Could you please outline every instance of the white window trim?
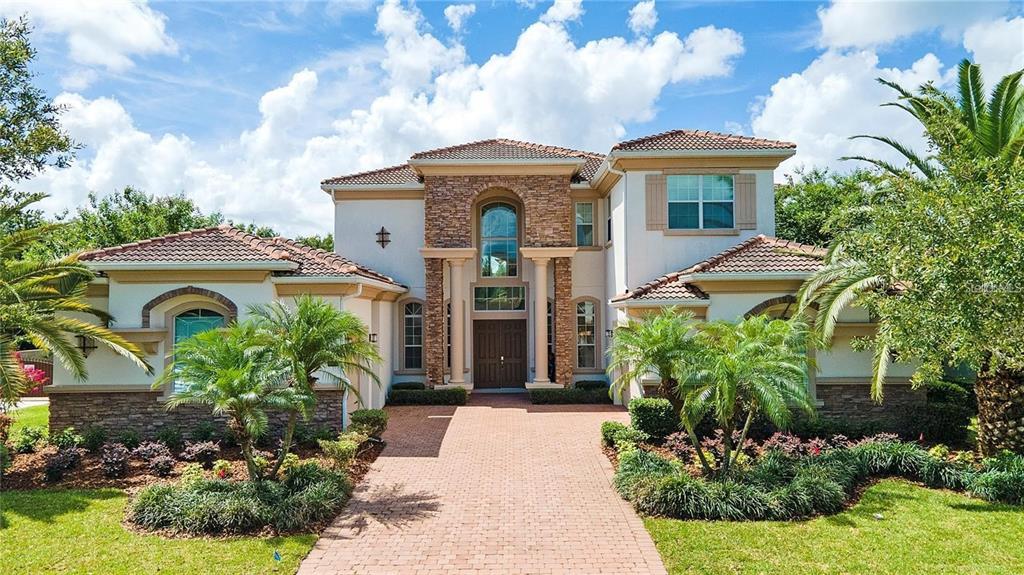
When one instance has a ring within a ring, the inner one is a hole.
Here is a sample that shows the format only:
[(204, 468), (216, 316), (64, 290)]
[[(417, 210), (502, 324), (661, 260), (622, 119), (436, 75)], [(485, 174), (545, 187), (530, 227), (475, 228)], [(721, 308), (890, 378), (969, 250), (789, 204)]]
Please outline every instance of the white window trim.
[[(666, 195), (669, 208), (673, 204), (692, 204), (696, 203), (698, 206), (698, 228), (677, 228), (671, 227), (670, 208), (666, 214), (666, 230), (709, 230), (711, 231), (735, 229), (735, 219), (736, 183), (734, 174), (671, 174), (666, 176)], [(733, 226), (725, 228), (721, 227), (709, 228), (705, 227), (704, 216), (704, 205), (705, 201), (712, 203), (730, 203), (733, 207)], [(732, 181), (733, 200), (723, 200), (704, 200), (704, 192), (703, 184), (705, 176), (716, 176), (729, 177)], [(692, 177), (696, 176), (698, 180), (698, 200), (672, 200), (668, 190), (668, 183), (672, 177)]]
[[(576, 201), (574, 204), (574, 224), (573, 228), (574, 240), (575, 245), (579, 247), (592, 247), (598, 245), (596, 225), (597, 214), (595, 202), (591, 201)], [(588, 224), (581, 224), (576, 221), (578, 214), (578, 205), (587, 204), (591, 206), (591, 222)], [(589, 225), (591, 232), (591, 243), (587, 244), (580, 244), (578, 229), (580, 225)]]
[[(402, 374), (420, 374), (425, 373), (425, 347), (424, 343), (426, 335), (425, 312), (426, 304), (423, 300), (410, 298), (399, 301), (401, 314), (397, 314), (398, 324), (397, 334), (398, 338), (398, 368), (395, 373)], [(406, 353), (407, 347), (405, 327), (406, 329), (406, 307), (410, 304), (415, 304), (421, 305), (421, 330), (422, 330), (420, 347), (421, 351), (421, 368), (406, 368)]]
[[(576, 299), (572, 300), (573, 312), (574, 353), (575, 357), (573, 363), (576, 373), (598, 373), (603, 372), (603, 368), (601, 340), (601, 324), (600, 301), (595, 298), (587, 297), (581, 297)], [(593, 337), (594, 343), (584, 345), (592, 345), (594, 349), (594, 357), (595, 365), (592, 367), (583, 367), (579, 365), (579, 319), (580, 315), (577, 309), (578, 303), (592, 303), (594, 312), (594, 333)]]

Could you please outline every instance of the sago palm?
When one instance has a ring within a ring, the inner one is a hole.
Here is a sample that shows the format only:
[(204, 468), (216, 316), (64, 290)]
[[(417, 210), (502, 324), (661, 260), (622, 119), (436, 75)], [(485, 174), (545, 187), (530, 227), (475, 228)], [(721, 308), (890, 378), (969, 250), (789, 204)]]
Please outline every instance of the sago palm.
[(255, 462), (253, 448), (255, 440), (264, 435), (268, 428), (267, 410), (293, 410), (309, 400), (299, 388), (285, 386), (290, 371), (288, 365), (279, 359), (252, 325), (247, 322), (200, 333), (177, 344), (173, 363), (161, 375), (154, 384), (155, 390), (167, 384), (181, 387), (172, 394), (166, 405), (168, 411), (183, 405), (201, 405), (209, 407), (213, 414), (226, 416), (229, 428), (235, 436), (245, 459), (249, 475), (252, 480), (260, 480), (264, 473)]
[[(780, 320), (758, 315), (735, 322), (720, 320), (698, 325), (687, 358), (675, 362), (675, 374), (679, 382), (678, 393), (683, 402), (682, 420), (706, 472), (712, 472), (698, 443), (695, 428), (709, 414), (724, 433), (724, 456), (719, 469), (726, 474), (742, 452), (752, 421), (760, 413), (779, 428), (786, 428), (791, 421), (794, 409), (814, 413), (807, 385), (807, 370), (811, 368), (806, 351), (806, 326), (797, 320)], [(733, 434), (739, 419), (744, 413), (745, 419), (737, 443), (733, 445)]]
[(307, 295), (299, 295), (292, 307), (279, 302), (250, 306), (249, 311), (257, 331), (276, 356), (287, 365), (290, 384), (312, 400), (298, 405), (290, 412), (282, 448), (271, 474), (275, 474), (290, 449), (298, 416), (306, 417), (315, 400), (313, 389), (314, 379), (333, 384), (339, 384), (360, 399), (358, 388), (349, 378), (350, 373), (361, 373), (379, 385), (379, 379), (373, 367), (382, 360), (375, 344), (369, 341), (368, 329), (360, 319), (350, 312), (339, 310), (323, 299)]
[[(86, 379), (88, 375), (84, 354), (74, 343), (74, 336), (82, 336), (108, 348), (148, 372), (152, 371), (139, 348), (103, 326), (84, 320), (81, 316), (91, 316), (105, 323), (111, 318), (107, 313), (87, 304), (86, 291), (94, 273), (72, 256), (57, 260), (36, 261), (23, 259), (22, 254), (42, 241), (59, 226), (53, 225), (42, 226), (14, 231), (0, 232), (0, 408), (13, 406), (31, 385), (20, 366), (16, 356), (19, 346), (26, 342), (37, 348), (50, 353), (78, 379)], [(44, 195), (33, 195), (19, 202), (0, 207), (0, 230), (16, 229), (10, 223), (29, 205), (42, 199)]]
[(659, 394), (670, 399), (678, 412), (683, 405), (675, 392), (676, 383), (673, 372), (673, 366), (688, 353), (689, 335), (696, 325), (693, 314), (672, 306), (657, 312), (650, 312), (638, 319), (631, 318), (628, 323), (617, 328), (610, 347), (609, 371), (616, 374), (611, 391), (619, 396), (633, 383), (648, 375), (659, 377)]

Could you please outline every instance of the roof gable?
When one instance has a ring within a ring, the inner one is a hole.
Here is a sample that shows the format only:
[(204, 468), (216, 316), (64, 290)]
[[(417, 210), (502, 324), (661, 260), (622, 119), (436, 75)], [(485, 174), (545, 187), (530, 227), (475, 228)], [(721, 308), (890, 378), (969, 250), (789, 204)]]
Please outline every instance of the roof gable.
[(822, 267), (825, 250), (819, 247), (762, 235), (757, 235), (737, 245), (685, 269), (659, 277), (631, 292), (616, 296), (612, 301), (663, 300), (708, 299), (708, 295), (691, 283), (697, 274), (737, 274), (812, 273)]
[(795, 149), (796, 144), (789, 142), (707, 131), (691, 130), (673, 130), (618, 143), (614, 146), (612, 150), (631, 151), (710, 150), (750, 150)]

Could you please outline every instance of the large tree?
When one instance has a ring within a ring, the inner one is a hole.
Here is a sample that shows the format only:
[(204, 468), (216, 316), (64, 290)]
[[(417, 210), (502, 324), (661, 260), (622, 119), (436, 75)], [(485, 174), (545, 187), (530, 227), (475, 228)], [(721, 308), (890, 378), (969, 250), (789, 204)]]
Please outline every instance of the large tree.
[(802, 305), (818, 304), (816, 328), (827, 342), (840, 311), (850, 305), (864, 306), (878, 319), (878, 333), (869, 343), (875, 351), (874, 397), (881, 401), (887, 367), (897, 357), (921, 362), (913, 378), (919, 385), (940, 378), (945, 366), (966, 364), (978, 372), (979, 445), (986, 455), (1004, 448), (1024, 452), (1024, 342), (1024, 159), (1024, 109), (1019, 72), (1004, 77), (985, 101), (980, 68), (966, 61), (960, 65), (959, 93), (955, 98), (928, 84), (912, 92), (890, 83), (901, 97), (893, 104), (909, 112), (923, 124), (931, 155), (922, 155), (895, 141), (875, 137), (896, 149), (907, 158), (906, 168), (872, 159), (881, 174), (866, 211), (867, 223), (841, 235), (833, 244), (823, 269), (808, 281), (801, 292)]
[(83, 353), (73, 343), (73, 336), (91, 338), (149, 371), (140, 349), (105, 328), (82, 317), (110, 319), (106, 313), (90, 306), (86, 300), (86, 288), (94, 274), (73, 257), (25, 259), (24, 255), (34, 250), (47, 238), (59, 231), (60, 226), (43, 222), (39, 210), (30, 207), (46, 196), (17, 190), (15, 186), (49, 167), (64, 167), (71, 161), (76, 146), (59, 125), (59, 109), (34, 85), (29, 67), (35, 54), (28, 40), (29, 28), (25, 19), (0, 21), (0, 409), (12, 406), (30, 385), (16, 353), (25, 344), (49, 351), (77, 377), (85, 378), (87, 374)]
[(847, 174), (830, 172), (826, 169), (815, 169), (808, 171), (799, 171), (794, 175), (787, 175), (787, 182), (775, 187), (776, 225), (776, 237), (819, 246), (829, 245), (837, 233), (856, 224), (856, 208), (863, 205), (866, 200), (866, 189), (876, 176), (865, 170), (856, 170)]

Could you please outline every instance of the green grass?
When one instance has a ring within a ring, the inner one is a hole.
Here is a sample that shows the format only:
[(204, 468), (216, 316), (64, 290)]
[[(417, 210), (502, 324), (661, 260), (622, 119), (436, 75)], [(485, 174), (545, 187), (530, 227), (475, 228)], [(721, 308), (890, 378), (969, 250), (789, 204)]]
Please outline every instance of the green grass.
[(14, 419), (11, 429), (12, 434), (16, 431), (24, 427), (40, 427), (47, 428), (49, 414), (48, 409), (48, 405), (38, 405), (14, 410), (11, 414)]
[[(128, 532), (121, 524), (127, 499), (123, 492), (111, 489), (95, 490), (42, 489), (33, 491), (0, 493), (0, 559), (5, 575), (45, 573), (80, 573), (135, 574), (141, 573), (222, 574), (294, 573), (316, 539), (316, 534), (272, 538), (190, 539), (170, 539)], [(278, 565), (273, 559), (274, 550), (281, 552), (282, 560)]]
[(959, 573), (986, 574), (1024, 573), (1024, 511), (1017, 507), (986, 503), (951, 492), (927, 489), (897, 480), (884, 480), (868, 489), (858, 504), (842, 514), (797, 522), (759, 522), (685, 521), (649, 518), (644, 521), (671, 574), (707, 573), (724, 574), (939, 574)]

